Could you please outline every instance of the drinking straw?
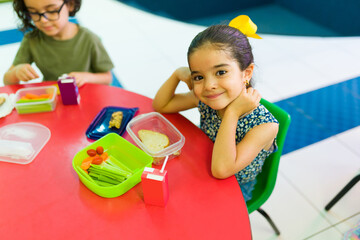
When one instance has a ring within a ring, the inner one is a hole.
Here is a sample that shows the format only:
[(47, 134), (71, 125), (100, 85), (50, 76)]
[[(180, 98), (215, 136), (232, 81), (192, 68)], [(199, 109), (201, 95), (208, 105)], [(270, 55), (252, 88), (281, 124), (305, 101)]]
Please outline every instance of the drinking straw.
[(165, 158), (164, 162), (160, 171), (162, 173), (164, 170), (168, 160), (168, 154)]

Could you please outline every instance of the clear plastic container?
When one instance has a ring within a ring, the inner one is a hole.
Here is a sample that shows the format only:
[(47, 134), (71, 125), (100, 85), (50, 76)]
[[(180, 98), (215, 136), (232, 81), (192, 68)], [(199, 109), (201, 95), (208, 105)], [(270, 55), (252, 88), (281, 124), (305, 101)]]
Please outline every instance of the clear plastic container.
[(33, 161), (34, 159), (48, 141), (50, 139), (51, 133), (49, 129), (41, 124), (29, 122), (21, 122), (18, 123), (6, 125), (0, 128), (0, 161), (15, 163), (20, 164), (27, 164)]
[[(143, 114), (136, 117), (131, 120), (128, 124), (126, 129), (129, 134), (135, 142), (142, 150), (148, 154), (153, 157), (153, 165), (161, 165), (163, 162), (166, 156), (170, 156), (168, 160), (180, 155), (183, 146), (185, 142), (185, 138), (178, 130), (175, 126), (159, 113), (155, 112)], [(170, 142), (168, 146), (160, 151), (156, 152), (153, 152), (144, 145), (140, 139), (138, 134), (139, 130), (149, 130), (157, 132), (164, 134), (168, 137)]]
[[(51, 85), (53, 86), (45, 86), (37, 87), (23, 88), (18, 90), (15, 95), (15, 107), (17, 111), (19, 114), (23, 114), (41, 112), (45, 112), (52, 111), (55, 109), (57, 100), (57, 90), (56, 86)], [(48, 98), (41, 99), (35, 100), (24, 100), (21, 98), (28, 94), (31, 94), (39, 96), (43, 94), (48, 94), (51, 96)]]

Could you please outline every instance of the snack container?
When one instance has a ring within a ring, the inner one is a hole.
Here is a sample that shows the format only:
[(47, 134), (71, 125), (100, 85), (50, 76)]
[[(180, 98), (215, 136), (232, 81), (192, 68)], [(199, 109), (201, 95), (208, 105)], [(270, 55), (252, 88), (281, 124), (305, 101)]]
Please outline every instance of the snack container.
[[(90, 190), (101, 197), (110, 198), (117, 197), (125, 193), (141, 181), (141, 176), (146, 166), (147, 167), (151, 167), (152, 161), (151, 157), (129, 142), (117, 134), (115, 133), (109, 133), (81, 150), (74, 156), (72, 164), (74, 169), (78, 175), (81, 182)], [(80, 167), (84, 159), (88, 157), (87, 150), (91, 149), (95, 149), (99, 146), (103, 146), (105, 152), (107, 152), (110, 159), (114, 160), (125, 170), (132, 173), (132, 175), (119, 184), (111, 186), (100, 186), (94, 182), (88, 174)]]
[(32, 162), (43, 148), (51, 137), (51, 133), (49, 129), (45, 126), (37, 123), (29, 122), (21, 122), (5, 125), (0, 128), (0, 161), (1, 161), (19, 164), (28, 164)]
[[(52, 86), (31, 87), (27, 88), (23, 88), (18, 90), (15, 95), (15, 107), (18, 113), (21, 114), (33, 113), (42, 112), (47, 112), (52, 111), (55, 109), (57, 101), (57, 87), (52, 85)], [(43, 99), (39, 100), (21, 100), (21, 98), (28, 94), (31, 94), (40, 96), (42, 94), (49, 94), (50, 98)]]
[[(177, 128), (164, 117), (160, 113), (154, 112), (142, 114), (132, 119), (128, 124), (126, 129), (128, 133), (139, 147), (153, 158), (153, 165), (161, 165), (163, 162), (166, 156), (169, 156), (169, 160), (176, 157), (180, 155), (183, 146), (185, 142), (184, 136), (179, 132)], [(170, 144), (165, 148), (160, 151), (156, 152), (151, 151), (143, 144), (138, 135), (138, 131), (143, 129), (158, 132), (164, 134), (169, 138)]]

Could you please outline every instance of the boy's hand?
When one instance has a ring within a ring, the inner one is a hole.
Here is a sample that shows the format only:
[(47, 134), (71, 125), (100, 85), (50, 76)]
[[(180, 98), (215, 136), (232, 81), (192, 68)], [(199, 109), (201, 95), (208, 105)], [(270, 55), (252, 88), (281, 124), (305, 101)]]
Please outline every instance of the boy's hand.
[(20, 81), (24, 81), (26, 82), (33, 79), (39, 78), (39, 76), (36, 71), (32, 68), (30, 64), (19, 64), (14, 67), (15, 69), (14, 68), (16, 78)]
[(192, 90), (192, 86), (191, 75), (190, 69), (187, 67), (181, 67), (177, 69), (176, 70), (176, 75), (178, 79), (186, 83), (189, 89)]
[(226, 107), (226, 111), (233, 111), (238, 117), (242, 116), (242, 115), (252, 111), (257, 108), (261, 99), (261, 95), (260, 94), (256, 89), (249, 87), (248, 89), (244, 88), (238, 97), (233, 101)]
[(72, 72), (67, 75), (69, 76), (75, 78), (75, 82), (78, 87), (80, 87), (87, 83), (89, 83), (92, 76), (90, 73), (86, 72)]

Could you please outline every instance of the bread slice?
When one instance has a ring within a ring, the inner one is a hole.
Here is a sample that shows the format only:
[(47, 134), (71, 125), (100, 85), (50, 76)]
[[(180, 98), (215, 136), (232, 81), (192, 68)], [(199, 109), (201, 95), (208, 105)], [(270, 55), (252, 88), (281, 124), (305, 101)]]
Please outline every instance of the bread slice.
[(5, 104), (6, 98), (4, 97), (0, 97), (0, 107), (4, 102)]
[(167, 145), (168, 147), (170, 142), (168, 137), (166, 135), (155, 131), (147, 130), (146, 130), (143, 129), (138, 131), (138, 135), (140, 139), (146, 147), (150, 152), (158, 152), (167, 147)]

